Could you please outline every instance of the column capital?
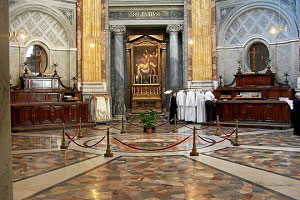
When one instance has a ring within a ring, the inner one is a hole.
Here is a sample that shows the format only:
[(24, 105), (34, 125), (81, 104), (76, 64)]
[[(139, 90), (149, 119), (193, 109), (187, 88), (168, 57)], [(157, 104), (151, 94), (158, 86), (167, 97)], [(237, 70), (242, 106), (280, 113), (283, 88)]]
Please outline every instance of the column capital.
[(126, 27), (123, 25), (110, 25), (110, 31), (114, 33), (115, 34), (124, 34), (126, 31)]
[(181, 24), (171, 24), (173, 25), (169, 25), (167, 26), (167, 30), (166, 30), (169, 34), (174, 33), (172, 34), (177, 34), (178, 32), (183, 30), (183, 25)]

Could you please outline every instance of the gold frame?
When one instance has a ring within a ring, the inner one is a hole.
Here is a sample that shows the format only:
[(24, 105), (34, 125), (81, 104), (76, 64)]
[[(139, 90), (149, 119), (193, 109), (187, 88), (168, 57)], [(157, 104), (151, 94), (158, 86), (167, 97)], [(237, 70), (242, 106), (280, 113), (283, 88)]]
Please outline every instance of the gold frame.
[[(130, 104), (131, 112), (135, 113), (151, 109), (160, 112), (166, 112), (164, 106), (162, 103), (165, 98), (164, 94), (165, 88), (165, 82), (166, 48), (166, 44), (163, 39), (163, 35), (132, 35), (134, 36), (129, 36), (129, 40), (126, 45), (127, 68), (128, 88), (127, 88), (130, 95)], [(158, 84), (135, 84), (134, 80), (135, 80), (134, 52), (134, 48), (141, 46), (156, 46), (158, 56), (157, 61), (157, 66)], [(140, 92), (143, 94), (136, 94), (135, 89), (139, 91), (143, 91), (146, 93)], [(142, 108), (137, 105), (143, 105)]]

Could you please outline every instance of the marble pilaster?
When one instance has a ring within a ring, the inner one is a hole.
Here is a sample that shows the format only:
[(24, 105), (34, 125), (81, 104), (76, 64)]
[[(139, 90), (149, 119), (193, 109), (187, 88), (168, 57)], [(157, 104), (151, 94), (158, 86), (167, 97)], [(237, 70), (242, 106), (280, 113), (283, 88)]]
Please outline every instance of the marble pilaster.
[(9, 37), (8, 39), (9, 31), (9, 23), (8, 0), (0, 0), (0, 50), (1, 48), (0, 55), (0, 114), (0, 174), (0, 199), (11, 200), (12, 198), (12, 185), (11, 170), (12, 166), (11, 161), (11, 132), (10, 109), (10, 105), (9, 96), (10, 92), (9, 65)]
[(170, 75), (169, 73), (170, 79), (170, 89), (177, 88), (181, 87), (180, 86), (180, 79), (179, 56), (179, 47), (178, 34), (182, 29), (182, 25), (178, 24), (174, 24), (172, 25), (168, 25), (167, 28), (167, 32), (169, 33), (170, 37)]
[(117, 115), (121, 115), (123, 112), (123, 108), (125, 101), (125, 70), (125, 52), (124, 34), (126, 31), (126, 27), (121, 25), (114, 25), (109, 27), (112, 33), (113, 31), (114, 36), (113, 48), (114, 54), (114, 62), (113, 67), (114, 67), (113, 71), (114, 77), (114, 106), (114, 114)]

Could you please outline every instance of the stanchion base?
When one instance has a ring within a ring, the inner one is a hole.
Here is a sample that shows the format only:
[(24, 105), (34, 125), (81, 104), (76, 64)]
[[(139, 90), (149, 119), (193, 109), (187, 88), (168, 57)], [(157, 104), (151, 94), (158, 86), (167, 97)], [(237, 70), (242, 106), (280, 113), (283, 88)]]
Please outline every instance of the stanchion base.
[(60, 149), (68, 149), (68, 146), (66, 145), (62, 145), (61, 144)]
[(232, 145), (235, 146), (240, 146), (240, 143), (236, 143), (236, 142)]
[(77, 138), (84, 138), (84, 136), (82, 135), (78, 135)]
[(173, 130), (172, 133), (178, 133), (178, 130)]
[(106, 152), (104, 155), (104, 157), (113, 157), (113, 153), (109, 152)]
[(219, 133), (215, 133), (215, 136), (221, 136), (221, 134)]
[(123, 128), (120, 133), (123, 134), (127, 133), (126, 132)]
[(190, 156), (199, 156), (199, 153), (196, 151), (192, 151), (191, 153), (190, 151)]

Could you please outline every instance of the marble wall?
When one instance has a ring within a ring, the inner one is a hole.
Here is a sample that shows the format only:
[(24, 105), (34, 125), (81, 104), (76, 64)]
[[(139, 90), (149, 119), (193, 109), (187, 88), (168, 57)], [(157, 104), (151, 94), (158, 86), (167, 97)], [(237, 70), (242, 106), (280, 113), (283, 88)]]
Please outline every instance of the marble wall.
[[(58, 70), (59, 74), (62, 78), (63, 83), (68, 86), (73, 84), (71, 78), (76, 75), (76, 23), (76, 0), (71, 0), (67, 2), (54, 0), (37, 0), (29, 1), (21, 0), (17, 1), (9, 0), (10, 32), (11, 33), (10, 40), (10, 59), (11, 79), (12, 85), (19, 85), (19, 78), (24, 72), (24, 63), (26, 60), (26, 52), (29, 47), (35, 44), (43, 47), (46, 51), (48, 58), (48, 67), (44, 75), (53, 75), (54, 71), (54, 62), (59, 65)], [(23, 33), (25, 37), (21, 37)]]
[(0, 199), (7, 200), (12, 200), (12, 189), (11, 166), (11, 133), (10, 110), (9, 93), (10, 89), (9, 84), (9, 67), (8, 34), (8, 0), (0, 0), (0, 54), (0, 100), (1, 104), (0, 109), (0, 159)]
[[(248, 60), (248, 50), (253, 43), (260, 42), (267, 46), (270, 54), (271, 62), (271, 70), (276, 73), (279, 81), (283, 81), (283, 73), (287, 72), (291, 75), (289, 79), (291, 87), (296, 87), (299, 63), (299, 36), (297, 12), (296, 5), (296, 1), (292, 0), (282, 1), (277, 0), (275, 1), (268, 0), (262, 1), (256, 1), (252, 0), (242, 1), (226, 0), (228, 1), (217, 1), (216, 6), (217, 16), (217, 33), (218, 41), (217, 45), (218, 57), (218, 75), (223, 75), (225, 84), (229, 84), (233, 80), (233, 76), (237, 71), (238, 66), (237, 61), (241, 59), (242, 67), (242, 72), (250, 71)], [(274, 27), (276, 32), (271, 33)]]

